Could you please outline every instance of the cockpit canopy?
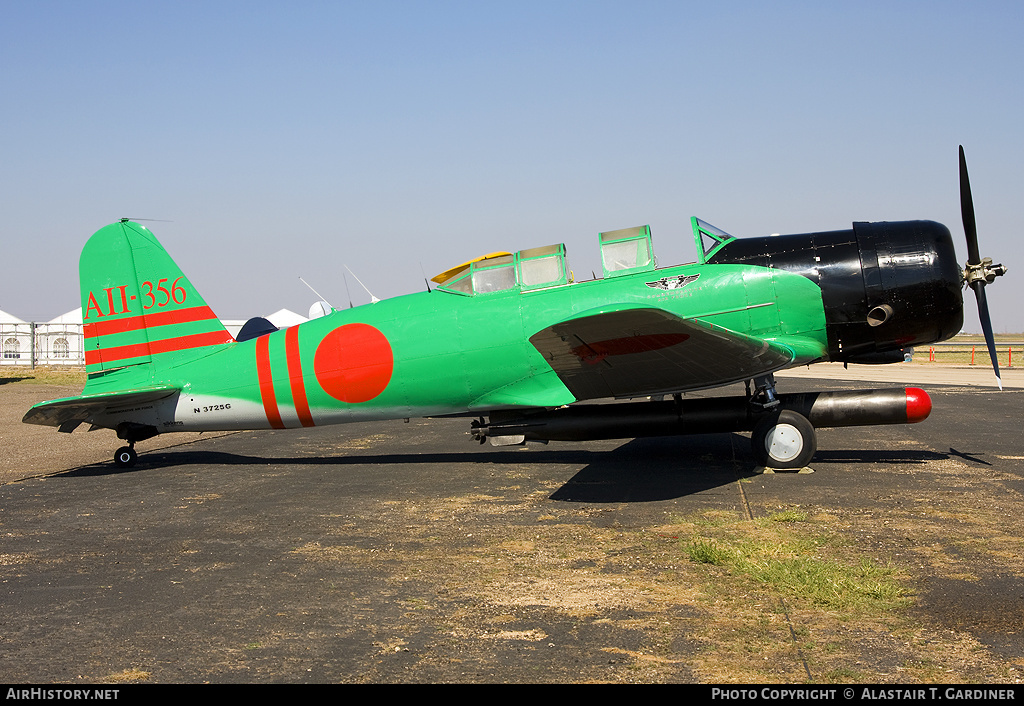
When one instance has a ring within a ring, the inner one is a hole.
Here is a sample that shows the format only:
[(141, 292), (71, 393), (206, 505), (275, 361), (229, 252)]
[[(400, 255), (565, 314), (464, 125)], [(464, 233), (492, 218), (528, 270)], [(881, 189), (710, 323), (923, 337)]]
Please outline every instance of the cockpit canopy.
[[(516, 289), (527, 291), (563, 285), (572, 281), (566, 265), (566, 250), (564, 244), (557, 244), (514, 252), (494, 252), (458, 265), (432, 278), (442, 290), (468, 296), (506, 291)], [(598, 233), (604, 279), (655, 270), (656, 266), (650, 225)], [(700, 264), (705, 262), (734, 237), (698, 218), (691, 218), (691, 226)]]
[(700, 264), (704, 264), (719, 250), (726, 244), (736, 238), (722, 230), (696, 217), (691, 217), (691, 227), (697, 249)]
[(600, 233), (599, 238), (604, 276), (608, 278), (656, 269), (650, 226), (646, 225), (636, 227)]
[(492, 253), (452, 268), (434, 277), (433, 281), (439, 284), (441, 289), (465, 295), (484, 294), (509, 290), (518, 287), (523, 290), (529, 290), (562, 285), (568, 283), (568, 271), (566, 265), (566, 250), (564, 244), (558, 244), (524, 250), (515, 253), (501, 252)]

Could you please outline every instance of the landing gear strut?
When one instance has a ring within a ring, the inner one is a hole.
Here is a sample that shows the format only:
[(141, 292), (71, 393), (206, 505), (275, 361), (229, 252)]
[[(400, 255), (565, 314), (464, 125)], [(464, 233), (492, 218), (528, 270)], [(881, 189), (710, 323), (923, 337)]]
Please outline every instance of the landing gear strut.
[(755, 390), (752, 396), (750, 393), (750, 386), (749, 381), (746, 385), (748, 401), (752, 407), (764, 411), (772, 409), (778, 406), (779, 402), (775, 388), (775, 381), (773, 373), (753, 379)]

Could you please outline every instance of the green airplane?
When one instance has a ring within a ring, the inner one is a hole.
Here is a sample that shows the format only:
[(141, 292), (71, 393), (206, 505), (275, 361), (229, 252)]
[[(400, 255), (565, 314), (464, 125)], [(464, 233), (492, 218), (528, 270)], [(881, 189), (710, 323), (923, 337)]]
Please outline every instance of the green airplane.
[[(115, 464), (128, 467), (137, 461), (135, 444), (163, 433), (185, 431), (283, 429), (400, 418), (467, 415), (475, 438), (497, 444), (750, 430), (757, 462), (775, 468), (801, 468), (816, 451), (815, 427), (918, 422), (928, 416), (932, 405), (925, 391), (914, 388), (779, 395), (773, 372), (818, 362), (881, 363), (904, 361), (904, 349), (946, 339), (959, 332), (963, 319), (962, 284), (975, 288), (996, 365), (983, 287), (1006, 269), (978, 256), (970, 189), (961, 147), (962, 205), (970, 252), (966, 273), (958, 266), (949, 229), (931, 221), (855, 223), (848, 230), (738, 239), (695, 218), (690, 220), (699, 258), (693, 263), (657, 269), (649, 226), (599, 233), (603, 277), (576, 282), (567, 266), (564, 244), (486, 255), (443, 272), (426, 291), (338, 311), (280, 331), (264, 319), (252, 319), (233, 337), (148, 228), (126, 219), (100, 229), (86, 243), (79, 262), (88, 381), (81, 395), (37, 404), (22, 420), (71, 432), (82, 424), (114, 430), (128, 444), (116, 451)], [(746, 395), (685, 400), (682, 393), (746, 382)], [(579, 404), (608, 398), (619, 403)]]

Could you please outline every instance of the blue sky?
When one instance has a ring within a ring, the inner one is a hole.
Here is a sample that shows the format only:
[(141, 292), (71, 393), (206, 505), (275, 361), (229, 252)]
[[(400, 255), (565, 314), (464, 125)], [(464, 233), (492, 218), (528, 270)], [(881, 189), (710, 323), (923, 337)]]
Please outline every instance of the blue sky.
[[(672, 2), (20, 2), (0, 0), (0, 233), (5, 253), (0, 308), (27, 320), (46, 320), (78, 306), (77, 264), (80, 248), (94, 230), (123, 216), (157, 220), (149, 225), (221, 318), (246, 318), (286, 307), (303, 314), (315, 298), (297, 279), (301, 276), (338, 307), (369, 300), (345, 270), (346, 264), (380, 298), (423, 289), (423, 279), (478, 254), (564, 242), (578, 278), (599, 269), (597, 232), (650, 223), (660, 265), (695, 259), (688, 218), (696, 215), (740, 237), (849, 228), (854, 220), (934, 219), (949, 226), (965, 261), (958, 197), (957, 144), (966, 148), (984, 254), (1009, 266), (1010, 274), (988, 289), (996, 331), (1024, 332), (1024, 270), (1016, 257), (1024, 174), (1024, 5), (1012, 2), (704, 3)], [(979, 330), (970, 300), (966, 330)]]

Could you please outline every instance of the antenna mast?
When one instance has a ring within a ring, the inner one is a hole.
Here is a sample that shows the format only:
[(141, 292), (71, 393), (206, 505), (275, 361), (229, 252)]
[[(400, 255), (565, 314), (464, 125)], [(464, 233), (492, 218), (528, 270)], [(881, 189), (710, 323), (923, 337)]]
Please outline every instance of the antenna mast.
[(345, 265), (345, 269), (351, 274), (369, 295), (371, 299), (371, 303), (378, 303), (380, 300), (376, 297), (370, 291), (347, 265)]

